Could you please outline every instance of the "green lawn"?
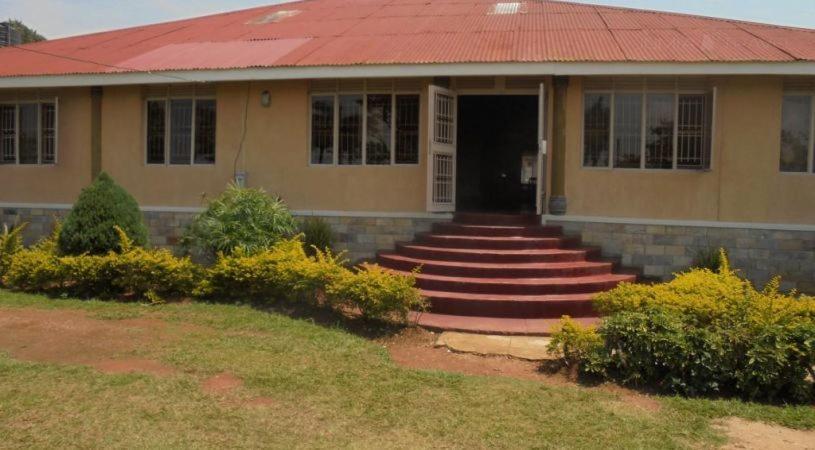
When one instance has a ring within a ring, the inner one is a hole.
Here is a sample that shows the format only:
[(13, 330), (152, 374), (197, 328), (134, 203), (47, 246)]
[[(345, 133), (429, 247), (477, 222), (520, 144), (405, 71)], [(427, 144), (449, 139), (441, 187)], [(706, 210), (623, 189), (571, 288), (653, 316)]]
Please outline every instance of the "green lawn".
[[(800, 428), (815, 428), (815, 407), (781, 407), (722, 401), (662, 398), (659, 413), (639, 408), (606, 391), (577, 386), (556, 387), (539, 382), (497, 377), (479, 377), (401, 368), (392, 363), (383, 346), (348, 332), (243, 306), (199, 304), (176, 304), (156, 306), (49, 299), (0, 291), (0, 313), (17, 308), (83, 310), (92, 318), (108, 321), (136, 318), (156, 318), (169, 322), (173, 337), (137, 347), (137, 357), (157, 360), (177, 369), (177, 374), (160, 378), (148, 375), (107, 375), (89, 367), (18, 361), (0, 351), (0, 447), (227, 447), (484, 448), (674, 448), (715, 446), (725, 441), (710, 425), (714, 418), (733, 415)], [(227, 399), (201, 391), (201, 381), (221, 372), (229, 372), (244, 380), (245, 385)], [(260, 406), (247, 406), (244, 400), (259, 397), (271, 399)]]

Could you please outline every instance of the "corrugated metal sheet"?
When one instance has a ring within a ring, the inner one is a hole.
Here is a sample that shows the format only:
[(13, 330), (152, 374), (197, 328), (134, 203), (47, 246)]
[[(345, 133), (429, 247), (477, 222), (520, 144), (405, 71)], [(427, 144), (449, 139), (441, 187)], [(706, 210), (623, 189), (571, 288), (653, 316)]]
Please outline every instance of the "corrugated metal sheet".
[(310, 0), (257, 8), (192, 19), (62, 39), (0, 50), (0, 76), (46, 75), (140, 71), (226, 69), (293, 66), (338, 66), (342, 65), (492, 62), (754, 62), (815, 61), (815, 31), (686, 15), (543, 0), (522, 1), (515, 14), (496, 14), (496, 0)]

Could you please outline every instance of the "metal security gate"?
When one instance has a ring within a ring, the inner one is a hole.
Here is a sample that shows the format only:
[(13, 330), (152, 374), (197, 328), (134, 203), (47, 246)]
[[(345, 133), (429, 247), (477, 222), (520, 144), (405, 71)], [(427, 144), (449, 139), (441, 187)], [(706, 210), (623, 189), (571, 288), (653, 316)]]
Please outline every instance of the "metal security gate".
[(538, 142), (537, 183), (535, 195), (536, 207), (536, 212), (538, 215), (545, 213), (546, 198), (547, 192), (547, 182), (546, 178), (547, 174), (547, 156), (546, 123), (546, 106), (547, 108), (545, 86), (542, 82), (539, 86), (538, 101)]
[(429, 148), (428, 171), (428, 210), (435, 212), (455, 212), (456, 165), (457, 95), (451, 90), (431, 85), (429, 89), (429, 122), (431, 130)]

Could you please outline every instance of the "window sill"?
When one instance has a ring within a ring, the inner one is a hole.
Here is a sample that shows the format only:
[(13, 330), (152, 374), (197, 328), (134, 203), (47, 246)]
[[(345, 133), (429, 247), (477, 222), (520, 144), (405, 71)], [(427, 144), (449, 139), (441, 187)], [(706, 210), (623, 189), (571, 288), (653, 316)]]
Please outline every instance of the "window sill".
[(164, 167), (169, 168), (212, 168), (216, 167), (216, 163), (208, 164), (167, 164), (151, 163), (147, 163), (143, 166), (151, 168), (160, 168)]
[(340, 164), (321, 164), (309, 163), (308, 167), (317, 168), (353, 168), (357, 169), (366, 168), (417, 168), (421, 165), (417, 163), (403, 164), (383, 164), (379, 165), (375, 164), (353, 164), (355, 165), (347, 164), (348, 165)]
[(609, 171), (629, 173), (638, 173), (661, 174), (703, 174), (712, 172), (712, 168), (702, 169), (653, 169), (631, 168), (619, 168), (603, 167), (581, 166), (581, 170), (594, 171)]
[(0, 164), (0, 167), (7, 167), (30, 168), (48, 168), (57, 167), (58, 165), (57, 163), (41, 164), (21, 164), (13, 163), (11, 164)]

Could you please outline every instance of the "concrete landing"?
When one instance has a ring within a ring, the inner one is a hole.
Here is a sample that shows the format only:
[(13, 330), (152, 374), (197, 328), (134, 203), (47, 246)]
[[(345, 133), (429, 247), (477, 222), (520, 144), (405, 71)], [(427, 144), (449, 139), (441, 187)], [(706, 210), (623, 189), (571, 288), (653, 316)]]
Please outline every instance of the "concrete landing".
[(527, 360), (537, 361), (554, 358), (547, 353), (547, 347), (551, 338), (543, 337), (494, 335), (474, 334), (455, 332), (444, 332), (438, 338), (435, 344), (438, 347), (446, 347), (455, 352), (470, 353), (481, 355), (500, 356), (507, 356)]

